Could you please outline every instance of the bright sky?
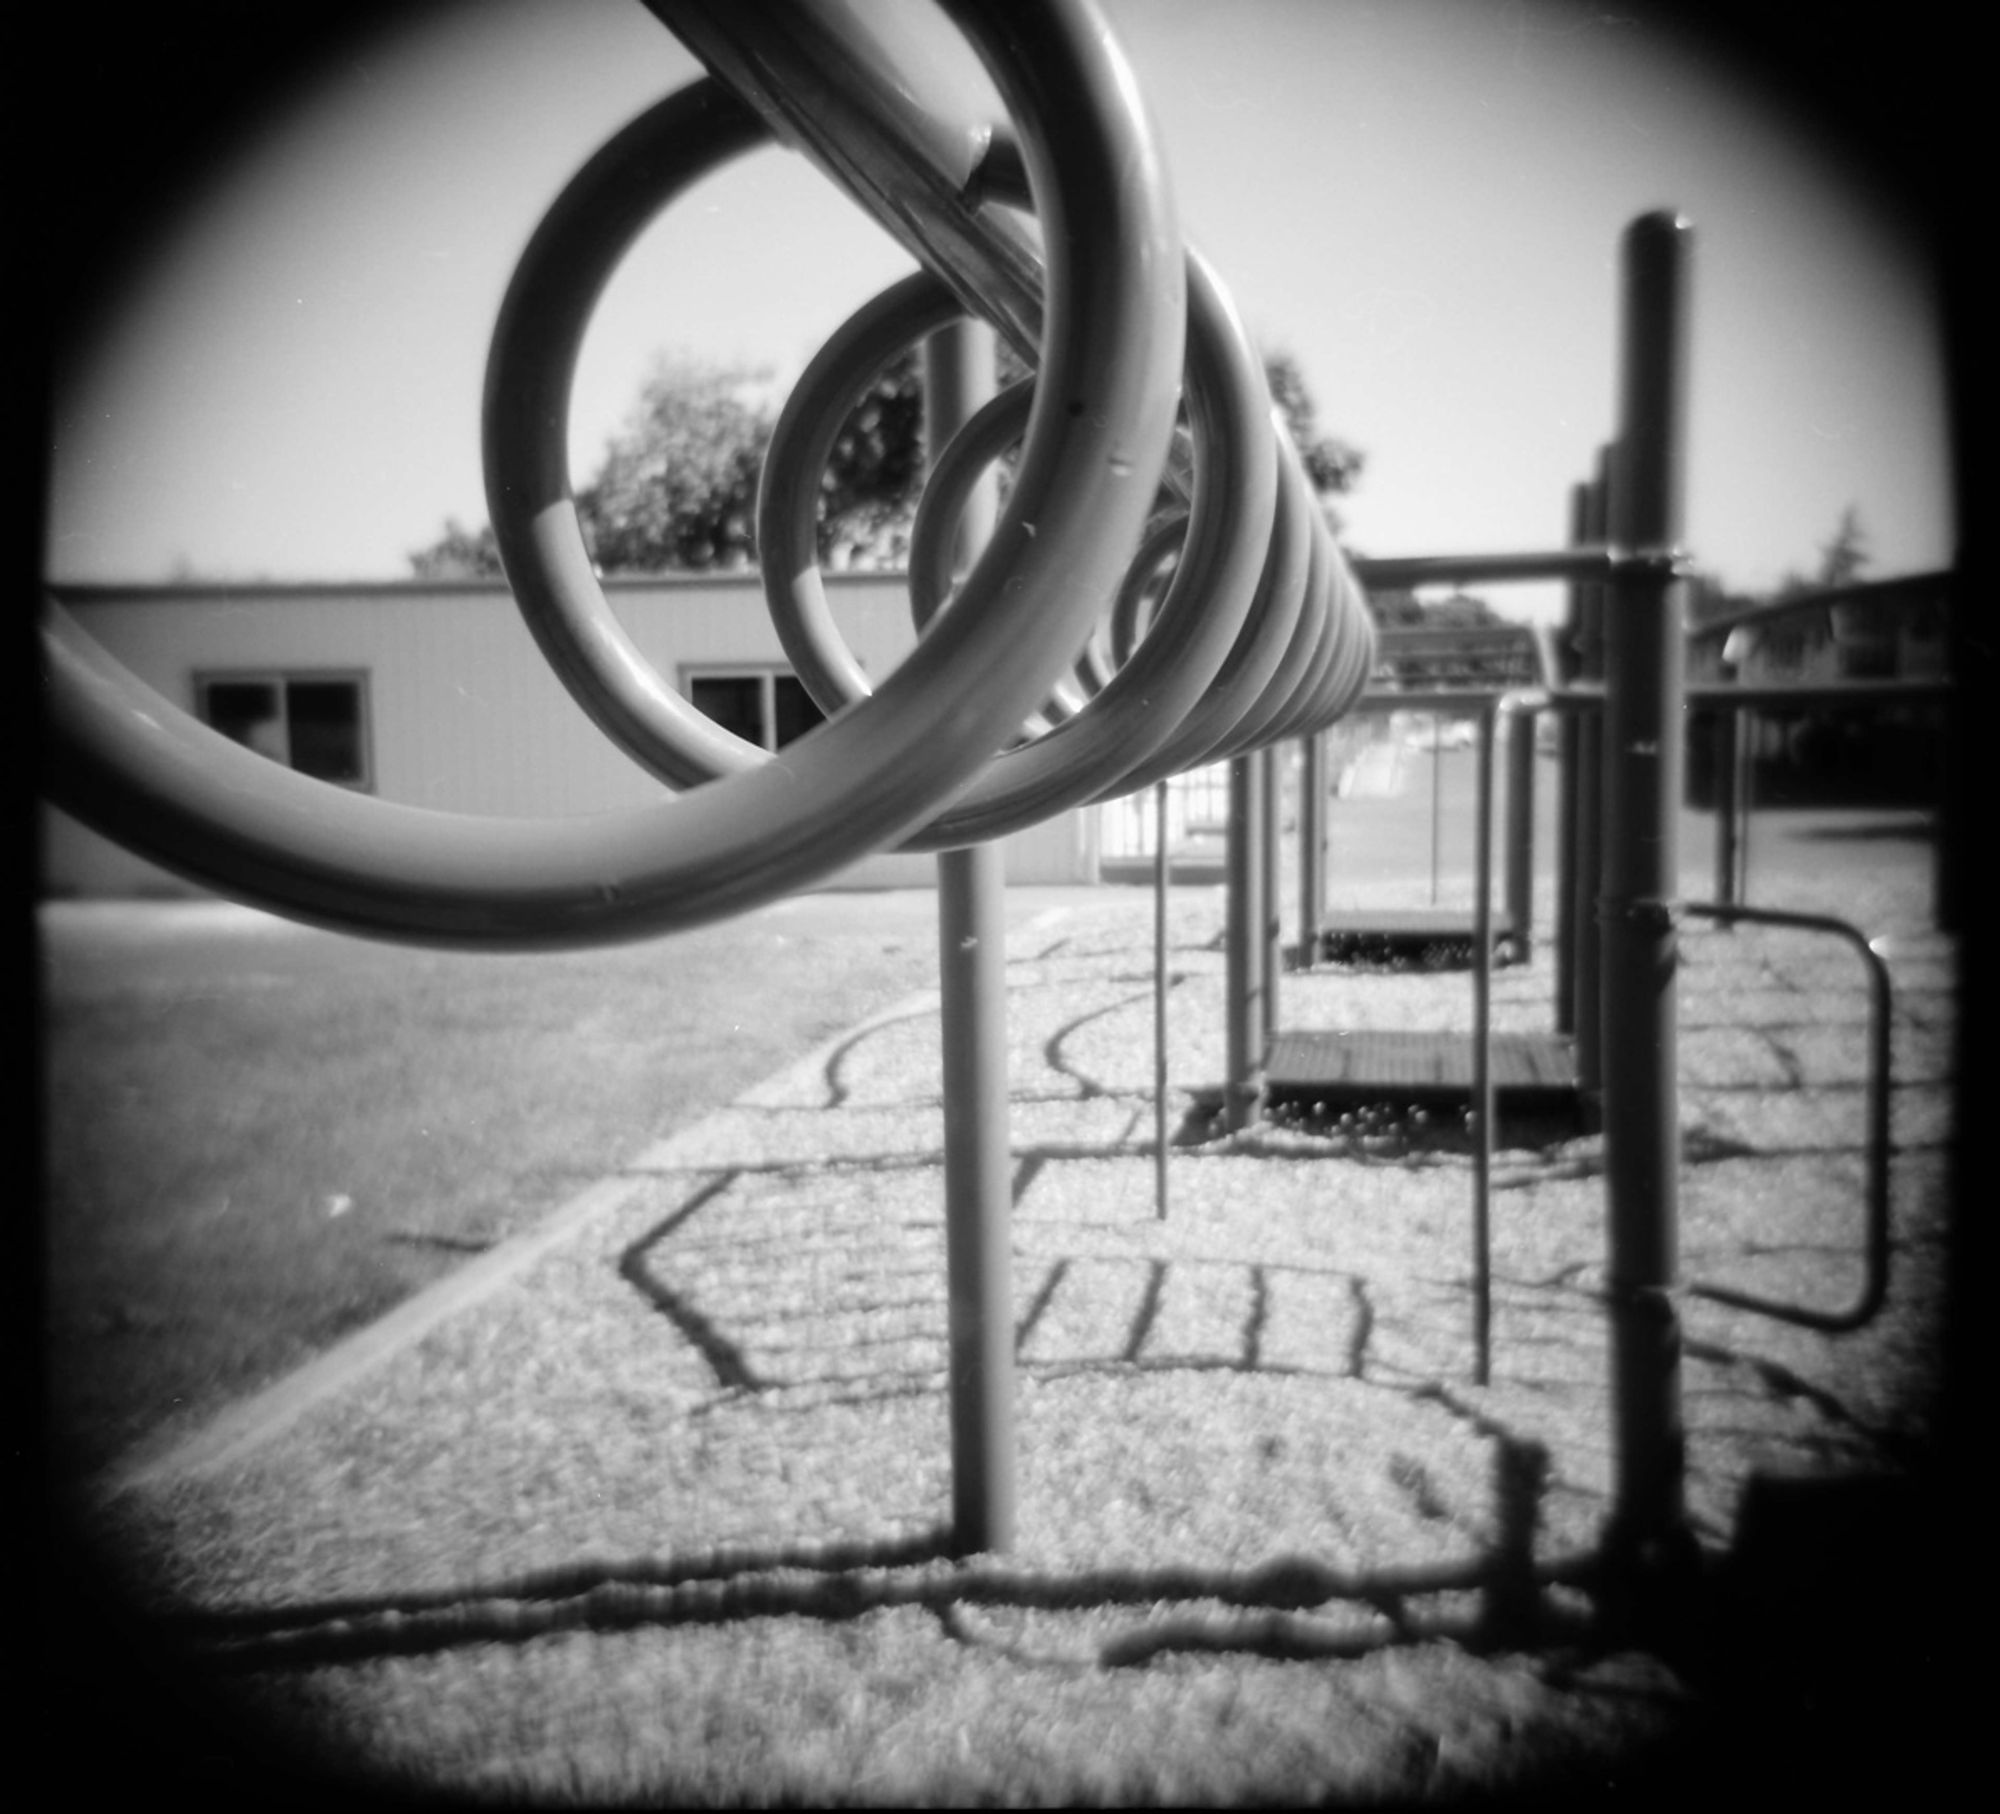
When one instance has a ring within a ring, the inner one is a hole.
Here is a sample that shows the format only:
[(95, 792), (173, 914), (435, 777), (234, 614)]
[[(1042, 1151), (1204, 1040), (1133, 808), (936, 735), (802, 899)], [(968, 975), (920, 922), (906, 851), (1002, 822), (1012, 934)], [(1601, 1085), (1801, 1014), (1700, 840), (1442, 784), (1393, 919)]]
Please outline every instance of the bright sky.
[[(1674, 205), (1697, 229), (1688, 538), (1701, 566), (1741, 589), (1811, 566), (1848, 505), (1859, 508), (1878, 577), (1951, 560), (1943, 369), (1930, 276), (1828, 148), (1801, 138), (1772, 100), (1679, 41), (1657, 13), (1558, 0), (1102, 0), (1152, 106), (1188, 236), (1205, 251), (1259, 338), (1298, 357), (1327, 430), (1363, 448), (1368, 467), (1345, 512), (1349, 545), (1372, 556), (1544, 546), (1566, 540), (1568, 493), (1612, 427), (1617, 240), (1635, 214)], [(516, 256), (550, 200), (590, 153), (635, 114), (697, 73), (691, 57), (633, 0), (486, 0), (426, 9), (339, 68), (217, 186), (189, 202), (108, 336), (59, 381), (48, 542), (51, 576), (68, 580), (393, 578), (452, 516), (483, 523), (477, 424), (486, 339)], [(587, 343), (571, 429), (572, 466), (582, 483), (661, 350), (794, 373), (844, 315), (908, 267), (902, 253), (796, 156), (771, 150), (740, 162), (658, 221), (613, 284)], [(1502, 609), (1546, 614), (1552, 594), (1494, 592)]]

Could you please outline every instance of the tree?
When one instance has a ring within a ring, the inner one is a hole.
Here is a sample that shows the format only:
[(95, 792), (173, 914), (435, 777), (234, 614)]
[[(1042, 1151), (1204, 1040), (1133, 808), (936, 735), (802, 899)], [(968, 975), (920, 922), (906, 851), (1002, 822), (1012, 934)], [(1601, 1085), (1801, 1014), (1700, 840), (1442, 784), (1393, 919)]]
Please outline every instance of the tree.
[(888, 570), (904, 566), (924, 471), (922, 362), (919, 350), (911, 349), (885, 368), (834, 441), (822, 479), (818, 509), (818, 546), (821, 559), (838, 568)]
[(1820, 547), (1821, 558), (1815, 584), (1823, 587), (1837, 587), (1853, 583), (1869, 560), (1857, 507), (1850, 504), (1844, 510), (1832, 539)]
[[(736, 570), (753, 562), (757, 482), (776, 416), (758, 395), (761, 374), (662, 357), (644, 384), (639, 399), (576, 503), (583, 538), (600, 572)], [(837, 565), (896, 566), (904, 556), (923, 470), (920, 362), (914, 352), (885, 369), (837, 439), (822, 483), (820, 553)], [(497, 576), (502, 571), (491, 527), (470, 531), (453, 519), (437, 542), (409, 556), (417, 578), (441, 579)]]
[(454, 518), (448, 518), (443, 536), (429, 547), (415, 552), (409, 556), (415, 578), (422, 580), (456, 580), (500, 577), (502, 570), (495, 536), (490, 526), (483, 526), (477, 531), (468, 531)]
[(576, 500), (585, 539), (601, 571), (738, 569), (753, 562), (757, 483), (762, 457), (774, 424), (769, 408), (748, 399), (756, 374), (702, 367), (683, 359), (662, 359), (655, 367), (627, 424), (612, 441), (596, 477)]
[(1457, 592), (1436, 601), (1422, 601), (1411, 588), (1369, 593), (1367, 603), (1375, 622), (1386, 627), (1480, 628), (1504, 625), (1508, 620), (1478, 596)]
[(1320, 433), (1316, 406), (1295, 358), (1289, 352), (1280, 351), (1264, 355), (1265, 371), (1271, 394), (1301, 455), (1308, 478), (1322, 500), (1351, 491), (1359, 481), (1366, 456), (1346, 442)]
[[(702, 366), (683, 358), (661, 358), (591, 483), (576, 498), (581, 527), (594, 561), (603, 573), (736, 569), (755, 562), (754, 529), (758, 477), (776, 418), (759, 396), (760, 374)], [(913, 348), (881, 372), (835, 441), (820, 488), (818, 538), (820, 558), (834, 568), (893, 570), (905, 564), (925, 467), (921, 354)], [(1314, 402), (1294, 359), (1282, 352), (1265, 360), (1267, 380), (1321, 500), (1352, 488), (1362, 468), (1360, 452), (1319, 432)], [(487, 577), (501, 572), (492, 530), (469, 531), (452, 519), (437, 542), (409, 556), (416, 576), (431, 579)], [(1011, 384), (1026, 370), (1004, 340), (995, 365), (999, 384)]]

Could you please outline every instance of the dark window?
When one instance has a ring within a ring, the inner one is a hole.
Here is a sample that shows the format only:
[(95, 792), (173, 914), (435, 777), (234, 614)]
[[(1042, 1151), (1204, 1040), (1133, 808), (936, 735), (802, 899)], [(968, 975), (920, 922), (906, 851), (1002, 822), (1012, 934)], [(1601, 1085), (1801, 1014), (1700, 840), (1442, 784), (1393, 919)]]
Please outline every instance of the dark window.
[(365, 788), (370, 784), (363, 681), (357, 677), (260, 675), (196, 678), (198, 716), (224, 736), (309, 776), (343, 786)]
[(782, 747), (824, 721), (824, 715), (795, 676), (787, 674), (774, 677), (775, 715), (775, 740), (777, 747)]
[(765, 734), (767, 718), (764, 708), (764, 690), (761, 678), (756, 676), (698, 676), (691, 679), (689, 691), (693, 704), (722, 728), (749, 742), (766, 748), (770, 746)]
[(693, 704), (722, 728), (765, 750), (782, 747), (824, 720), (821, 713), (795, 675), (774, 670), (689, 673), (684, 676), (685, 691)]
[(204, 717), (210, 725), (232, 740), (279, 760), (286, 760), (280, 687), (273, 682), (217, 681), (208, 683), (203, 690)]
[(286, 687), (291, 766), (305, 774), (349, 786), (361, 785), (365, 778), (362, 759), (359, 686), (349, 681), (292, 681)]

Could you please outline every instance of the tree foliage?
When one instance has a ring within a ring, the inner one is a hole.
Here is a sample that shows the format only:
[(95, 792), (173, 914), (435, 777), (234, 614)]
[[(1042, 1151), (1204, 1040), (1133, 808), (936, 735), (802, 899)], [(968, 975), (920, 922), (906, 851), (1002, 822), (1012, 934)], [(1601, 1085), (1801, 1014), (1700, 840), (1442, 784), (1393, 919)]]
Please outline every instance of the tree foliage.
[(1370, 593), (1367, 603), (1377, 622), (1390, 627), (1429, 627), (1469, 629), (1502, 626), (1509, 621), (1481, 597), (1457, 591), (1442, 599), (1427, 601), (1419, 599), (1413, 589)]
[(1821, 587), (1843, 586), (1853, 583), (1870, 559), (1857, 507), (1851, 504), (1844, 509), (1833, 538), (1820, 548), (1821, 559), (1816, 582)]
[(752, 400), (755, 374), (702, 367), (684, 360), (662, 360), (649, 379), (627, 424), (612, 441), (596, 477), (577, 498), (578, 513), (594, 560), (605, 572), (736, 569), (752, 563), (758, 474), (774, 421), (767, 406)]
[(1849, 585), (1856, 581), (1871, 560), (1858, 508), (1851, 504), (1844, 508), (1831, 538), (1820, 545), (1818, 563), (1810, 575), (1789, 567), (1767, 594), (1743, 594), (1732, 601), (1739, 609), (1791, 599), (1820, 590)]
[(454, 517), (450, 517), (439, 540), (409, 556), (414, 577), (420, 580), (460, 580), (499, 577), (503, 572), (494, 533), (489, 525), (469, 531)]
[[(757, 479), (776, 420), (758, 374), (663, 357), (643, 387), (635, 407), (576, 501), (584, 539), (599, 570), (606, 573), (735, 570), (754, 564)], [(921, 356), (915, 349), (893, 362), (877, 378), (833, 444), (818, 502), (818, 552), (829, 568), (893, 570), (904, 566), (925, 468)], [(1271, 390), (1321, 500), (1353, 488), (1363, 457), (1347, 444), (1320, 432), (1314, 401), (1293, 357), (1279, 352), (1264, 361)], [(451, 519), (437, 542), (409, 556), (419, 579), (482, 578), (500, 574), (500, 564), (491, 528), (470, 531)], [(1003, 340), (996, 375), (1003, 386), (1022, 376), (1025, 368)]]
[(1280, 351), (1264, 355), (1265, 371), (1271, 394), (1302, 457), (1308, 479), (1321, 499), (1351, 491), (1359, 481), (1365, 456), (1350, 444), (1320, 432), (1316, 405), (1295, 358), (1287, 352)]

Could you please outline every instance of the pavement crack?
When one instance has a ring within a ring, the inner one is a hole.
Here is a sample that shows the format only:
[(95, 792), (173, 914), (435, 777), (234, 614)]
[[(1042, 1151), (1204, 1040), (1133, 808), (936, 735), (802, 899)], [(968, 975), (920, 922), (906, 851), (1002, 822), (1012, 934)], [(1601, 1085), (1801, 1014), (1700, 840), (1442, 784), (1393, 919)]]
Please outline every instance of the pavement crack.
[(1791, 1043), (1772, 1029), (1758, 1029), (1761, 1038), (1780, 1066), (1785, 1078), (1785, 1087), (1795, 1089), (1804, 1087), (1806, 1080), (1804, 1068), (1797, 1052)]
[(399, 1229), (385, 1231), (383, 1239), (397, 1244), (421, 1247), (455, 1253), (474, 1254), (488, 1252), (498, 1243), (495, 1237), (464, 1236)]

